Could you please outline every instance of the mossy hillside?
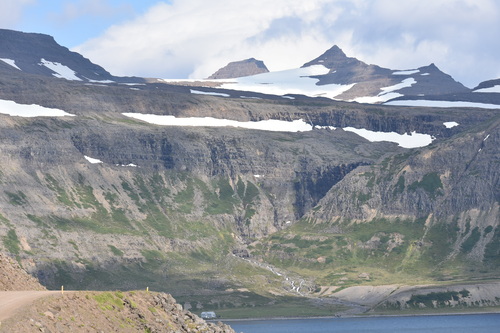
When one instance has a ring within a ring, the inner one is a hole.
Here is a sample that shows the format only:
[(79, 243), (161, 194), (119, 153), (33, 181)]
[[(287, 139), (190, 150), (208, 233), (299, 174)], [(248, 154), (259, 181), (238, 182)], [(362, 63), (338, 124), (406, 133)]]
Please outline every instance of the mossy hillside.
[[(210, 217), (225, 214), (234, 214), (242, 210), (246, 219), (250, 220), (255, 212), (256, 200), (258, 200), (259, 190), (255, 185), (248, 181), (238, 188), (226, 177), (219, 177), (207, 182), (191, 177), (187, 174), (170, 172), (158, 173), (148, 176), (138, 172), (129, 177), (120, 176), (120, 183), (96, 188), (80, 173), (72, 187), (65, 186), (52, 175), (45, 174), (46, 186), (53, 192), (61, 205), (70, 213), (71, 217), (60, 215), (41, 216), (30, 214), (39, 224), (52, 225), (62, 230), (87, 229), (99, 233), (138, 234), (156, 234), (170, 238), (186, 237), (192, 240), (199, 234), (205, 236), (204, 228), (211, 229), (215, 226), (207, 221), (200, 225), (206, 216)], [(25, 204), (26, 199), (19, 194), (11, 194), (13, 204)], [(84, 209), (85, 214), (75, 213)], [(146, 218), (137, 219), (141, 215)], [(192, 226), (193, 232), (189, 230)]]
[(75, 199), (69, 195), (54, 177), (49, 174), (45, 174), (45, 180), (48, 188), (55, 192), (56, 192), (56, 196), (59, 201), (64, 205), (68, 207), (71, 207), (75, 205)]
[(490, 232), (494, 232), (492, 240), (485, 248), (485, 263), (490, 267), (500, 267), (500, 228), (498, 227), (494, 229), (489, 227), (485, 229), (485, 233), (489, 234)]
[[(231, 229), (220, 230), (212, 229), (214, 234), (208, 234), (208, 239), (203, 243), (196, 242), (199, 246), (185, 247), (166, 252), (155, 246), (153, 242), (146, 245), (147, 247), (140, 250), (140, 256), (126, 260), (122, 260), (126, 255), (130, 256), (126, 246), (105, 245), (104, 251), (114, 258), (111, 262), (111, 266), (98, 264), (86, 257), (78, 243), (72, 240), (69, 244), (73, 250), (69, 254), (68, 260), (45, 260), (42, 264), (47, 272), (51, 270), (50, 279), (44, 282), (50, 288), (59, 288), (63, 285), (70, 289), (82, 290), (87, 289), (100, 290), (112, 285), (119, 289), (142, 288), (150, 287), (160, 291), (170, 291), (175, 290), (187, 292), (204, 288), (204, 281), (212, 279), (216, 280), (232, 274), (234, 264), (229, 264), (227, 259), (231, 250), (234, 246), (234, 239)], [(193, 285), (190, 281), (201, 280), (203, 282)]]
[[(467, 263), (465, 256), (459, 256), (447, 262), (446, 257), (452, 253), (457, 236), (455, 224), (438, 223), (430, 227), (425, 226), (424, 219), (411, 220), (391, 219), (377, 219), (366, 223), (314, 224), (303, 219), (293, 226), (268, 237), (251, 248), (252, 254), (269, 262), (277, 267), (283, 268), (314, 279), (318, 285), (328, 285), (348, 286), (360, 284), (389, 284), (404, 280), (407, 283), (418, 283), (444, 280), (452, 278), (466, 278), (476, 275), (466, 271)], [(461, 252), (471, 251), (468, 247)]]
[(142, 259), (128, 263), (116, 263), (110, 267), (101, 267), (88, 260), (78, 258), (79, 268), (68, 262), (59, 260), (46, 263), (54, 275), (48, 285), (49, 288), (56, 289), (63, 285), (68, 289), (84, 290), (88, 289), (97, 290), (105, 290), (111, 284), (117, 289), (144, 289), (148, 286), (151, 290), (164, 291), (177, 295), (210, 294), (224, 293), (228, 290), (244, 288), (252, 293), (270, 296), (266, 291), (271, 290), (282, 291), (282, 278), (268, 270), (251, 264), (246, 261), (228, 254), (223, 255), (231, 248), (232, 244), (229, 239), (230, 235), (222, 235), (217, 247), (205, 249), (195, 249), (187, 253), (179, 252), (163, 252), (158, 250), (146, 249), (141, 251)]
[(3, 244), (7, 251), (15, 255), (19, 255), (20, 251), (21, 251), (20, 242), (17, 235), (16, 231), (13, 229), (9, 229), (6, 236), (3, 237)]
[(116, 292), (104, 292), (93, 295), (93, 299), (97, 302), (102, 310), (107, 310), (111, 311), (115, 309), (123, 309), (124, 305), (123, 301), (124, 295), (122, 292), (118, 291)]
[[(127, 245), (103, 243), (101, 248), (96, 248), (97, 253), (107, 253), (112, 259), (112, 267), (104, 267), (92, 262), (91, 257), (96, 253), (87, 253), (88, 247), (80, 243), (83, 238), (71, 238), (64, 243), (69, 249), (66, 260), (48, 260), (41, 265), (54, 273), (48, 275), (49, 281), (43, 281), (53, 288), (59, 288), (61, 284), (74, 289), (105, 288), (106, 283), (120, 286), (155, 287), (157, 291), (182, 286), (179, 290), (190, 290), (194, 287), (186, 281), (190, 279), (204, 281), (209, 277), (216, 279), (226, 276), (234, 276), (237, 281), (245, 275), (239, 273), (241, 265), (229, 265), (227, 259), (235, 245), (235, 225), (219, 222), (218, 215), (240, 214), (255, 206), (259, 196), (259, 188), (249, 181), (242, 181), (243, 187), (238, 188), (228, 177), (217, 177), (207, 182), (184, 173), (170, 171), (149, 175), (139, 171), (119, 175), (117, 181), (96, 186), (82, 174), (76, 174), (73, 183), (64, 182), (53, 174), (46, 174), (44, 183), (57, 200), (57, 204), (69, 213), (61, 214), (62, 209), (52, 215), (26, 214), (26, 220), (35, 224), (41, 233), (41, 241), (59, 246), (55, 233), (85, 232), (90, 231), (98, 234), (142, 237), (146, 245), (138, 252), (142, 255), (128, 263), (121, 262), (131, 255)], [(21, 252), (13, 246), (18, 243), (10, 237), (4, 239), (14, 251)], [(163, 242), (169, 242), (175, 239), (169, 253), (164, 251)], [(202, 284), (194, 286), (201, 288)], [(214, 270), (214, 266), (221, 270)]]
[(439, 176), (437, 172), (431, 172), (433, 173), (428, 173), (424, 175), (420, 181), (416, 181), (409, 185), (408, 188), (411, 191), (416, 191), (417, 189), (421, 189), (425, 191), (432, 199), (439, 195), (443, 195), (443, 185)]
[(8, 199), (8, 201), (11, 205), (18, 206), (23, 206), (27, 204), (28, 203), (26, 195), (21, 191), (14, 192), (6, 191), (5, 192), (5, 193)]
[(123, 251), (112, 245), (108, 245), (108, 246), (113, 254), (114, 255), (118, 257), (122, 257), (124, 253)]

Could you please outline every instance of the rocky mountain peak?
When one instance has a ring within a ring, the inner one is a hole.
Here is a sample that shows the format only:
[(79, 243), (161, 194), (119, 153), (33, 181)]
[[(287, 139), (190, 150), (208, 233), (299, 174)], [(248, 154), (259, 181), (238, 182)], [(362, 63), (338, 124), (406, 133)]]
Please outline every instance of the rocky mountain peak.
[(332, 59), (340, 60), (344, 60), (347, 58), (348, 58), (341, 48), (336, 45), (335, 45), (323, 53), (320, 57), (329, 59), (334, 60)]
[(254, 58), (250, 58), (244, 60), (232, 62), (220, 69), (209, 77), (207, 79), (224, 79), (235, 78), (265, 73), (269, 72), (263, 61), (258, 60)]
[(427, 66), (423, 66), (419, 68), (420, 71), (433, 72), (443, 72), (433, 63), (432, 63)]
[(0, 29), (0, 66), (8, 68), (12, 71), (21, 71), (25, 73), (54, 77), (63, 78), (74, 81), (90, 82), (94, 81), (107, 82), (113, 81), (118, 82), (124, 81), (129, 82), (143, 82), (145, 79), (115, 77), (99, 65), (93, 63), (88, 59), (77, 53), (71, 51), (67, 48), (58, 44), (52, 36), (38, 33), (29, 33), (4, 29)]
[(315, 65), (322, 65), (332, 70), (336, 70), (340, 68), (352, 67), (356, 67), (360, 66), (364, 67), (369, 66), (355, 58), (347, 57), (345, 53), (336, 45), (334, 45), (320, 56), (305, 64), (301, 67), (307, 67)]

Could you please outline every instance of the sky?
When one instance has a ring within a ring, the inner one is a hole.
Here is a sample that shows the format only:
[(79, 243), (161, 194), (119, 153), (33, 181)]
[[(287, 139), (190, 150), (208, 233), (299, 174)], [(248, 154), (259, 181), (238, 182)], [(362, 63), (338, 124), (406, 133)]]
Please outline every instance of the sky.
[(264, 61), (269, 70), (274, 71), (296, 68), (317, 57), (334, 45), (338, 45), (347, 55), (369, 63), (393, 69), (412, 69), (435, 63), (440, 69), (467, 86), (473, 87), (485, 80), (500, 78), (500, 1), (494, 0), (274, 0), (175, 0), (165, 1), (143, 0), (0, 0), (0, 28), (49, 34), (60, 44), (82, 54), (115, 75), (150, 77), (175, 79), (207, 77), (228, 63), (253, 57)]

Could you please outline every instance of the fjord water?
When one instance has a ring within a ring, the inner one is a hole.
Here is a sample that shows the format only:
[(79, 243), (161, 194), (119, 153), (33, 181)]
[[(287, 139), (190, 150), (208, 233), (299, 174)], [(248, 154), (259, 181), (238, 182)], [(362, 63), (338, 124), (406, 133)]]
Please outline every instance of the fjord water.
[(500, 332), (500, 314), (479, 314), (477, 315), (450, 315), (428, 316), (386, 317), (344, 318), (293, 319), (281, 320), (251, 320), (233, 321), (227, 322), (236, 332), (251, 333), (355, 333), (359, 332), (368, 333), (374, 333), (389, 332), (393, 333), (402, 332), (406, 333), (413, 332), (440, 333), (481, 333)]

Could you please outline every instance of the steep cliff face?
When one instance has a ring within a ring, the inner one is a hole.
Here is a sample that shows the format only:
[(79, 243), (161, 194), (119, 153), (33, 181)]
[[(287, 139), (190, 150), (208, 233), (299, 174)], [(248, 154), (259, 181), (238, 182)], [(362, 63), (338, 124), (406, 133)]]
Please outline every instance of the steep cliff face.
[[(249, 241), (279, 230), (290, 221), (294, 221), (318, 202), (330, 186), (337, 182), (357, 165), (371, 163), (387, 150), (400, 150), (393, 144), (371, 144), (351, 134), (322, 130), (300, 133), (265, 132), (239, 129), (158, 127), (129, 119), (117, 113), (85, 114), (83, 107), (77, 117), (57, 118), (28, 118), (3, 116), (1, 136), (1, 194), (2, 235), (13, 235), (13, 242), (3, 242), (7, 251), (20, 257), (24, 266), (37, 275), (46, 286), (53, 287), (64, 284), (71, 288), (101, 288), (112, 280), (115, 287), (132, 288), (144, 287), (144, 276), (149, 275), (160, 288), (167, 288), (172, 276), (185, 269), (182, 257), (187, 257), (192, 263), (223, 260), (232, 250)], [(310, 180), (303, 189), (296, 182), (304, 177)], [(354, 137), (353, 141), (345, 143), (345, 135)], [(133, 274), (125, 274), (123, 270), (131, 270)], [(90, 108), (94, 105), (89, 97)]]
[[(475, 209), (483, 210), (493, 207), (499, 196), (498, 150), (499, 124), (496, 120), (494, 123), (473, 133), (463, 133), (446, 140), (441, 145), (435, 145), (389, 158), (376, 166), (361, 168), (347, 178), (337, 187), (332, 190), (332, 196), (325, 197), (323, 203), (333, 209), (324, 216), (339, 216), (364, 219), (369, 218), (362, 210), (362, 205), (353, 205), (353, 202), (335, 203), (326, 203), (333, 197), (338, 198), (339, 193), (353, 191), (357, 191), (373, 197), (373, 201), (366, 200), (367, 207), (378, 210), (383, 214), (391, 215), (403, 212), (419, 217), (426, 216), (432, 213), (437, 217), (450, 216), (459, 211)], [(347, 205), (358, 207), (357, 213), (346, 214), (342, 211)]]
[(497, 229), (500, 219), (499, 211), (500, 187), (499, 158), (500, 122), (496, 120), (472, 133), (459, 134), (438, 145), (431, 146), (406, 155), (396, 155), (383, 161), (379, 165), (361, 168), (351, 174), (334, 187), (318, 204), (323, 207), (313, 216), (322, 220), (350, 220), (367, 221), (383, 217), (402, 217), (426, 220), (425, 228), (431, 228), (442, 223), (453, 225), (456, 229), (450, 237), (454, 239), (448, 255), (455, 256), (459, 253), (465, 253), (471, 259), (483, 261), (488, 250), (495, 246), (497, 240), (493, 231)]
[(438, 143), (382, 158), (379, 162), (368, 166), (359, 166), (332, 187), (313, 209), (306, 213), (304, 218), (294, 225), (256, 243), (252, 249), (252, 254), (277, 266), (297, 270), (307, 269), (320, 286), (352, 286), (368, 281), (372, 283), (396, 283), (401, 280), (421, 283), (429, 279), (442, 281), (460, 279), (493, 278), (498, 274), (500, 205), (499, 143), (500, 125), (498, 116), (472, 130), (456, 134)]

